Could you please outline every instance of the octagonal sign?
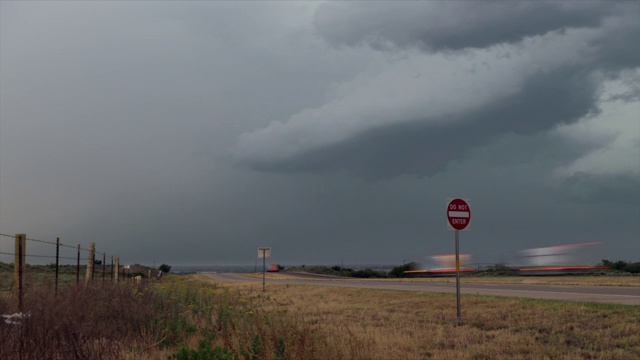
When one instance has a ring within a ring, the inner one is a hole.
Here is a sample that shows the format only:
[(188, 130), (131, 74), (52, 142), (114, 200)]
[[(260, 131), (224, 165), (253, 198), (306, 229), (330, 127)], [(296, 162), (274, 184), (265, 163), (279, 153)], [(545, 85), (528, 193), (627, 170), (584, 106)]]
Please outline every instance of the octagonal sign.
[(463, 230), (467, 227), (470, 222), (471, 216), (469, 201), (457, 198), (453, 199), (447, 199), (447, 217), (448, 223), (450, 228), (457, 230)]

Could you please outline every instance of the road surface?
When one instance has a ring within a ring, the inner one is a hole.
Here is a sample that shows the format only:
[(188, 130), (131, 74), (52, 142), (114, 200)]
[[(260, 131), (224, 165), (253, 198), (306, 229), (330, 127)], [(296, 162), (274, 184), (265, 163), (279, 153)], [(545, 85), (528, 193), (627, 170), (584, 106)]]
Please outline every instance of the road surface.
[[(462, 280), (461, 285), (461, 294), (467, 294), (544, 299), (605, 303), (614, 304), (633, 305), (640, 306), (640, 287), (604, 286), (578, 286), (556, 285), (510, 284), (490, 284), (466, 283)], [(447, 293), (456, 293), (455, 283), (440, 283), (413, 281), (409, 282), (381, 281), (323, 276), (318, 276), (311, 274), (297, 274), (298, 279), (266, 279), (267, 283), (291, 284), (364, 288), (409, 291), (417, 291)], [(262, 283), (262, 278), (245, 276), (238, 273), (201, 273), (217, 281), (247, 282)], [(287, 275), (296, 275), (287, 273)]]

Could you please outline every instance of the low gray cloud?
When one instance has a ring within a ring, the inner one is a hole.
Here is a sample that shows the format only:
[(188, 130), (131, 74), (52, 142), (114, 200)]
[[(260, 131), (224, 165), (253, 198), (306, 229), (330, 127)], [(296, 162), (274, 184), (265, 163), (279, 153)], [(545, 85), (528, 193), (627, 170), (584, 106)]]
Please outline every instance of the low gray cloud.
[(564, 122), (569, 123), (597, 110), (594, 105), (598, 87), (580, 69), (566, 68), (537, 76), (525, 85), (518, 93), (462, 114), (433, 119), (421, 119), (371, 128), (340, 142), (296, 153), (292, 157), (248, 163), (255, 168), (264, 171), (289, 172), (301, 171), (305, 172), (346, 171), (373, 179), (405, 175), (429, 176), (441, 171), (448, 162), (458, 158), (474, 147), (485, 144), (495, 137), (503, 133), (529, 134), (549, 129), (555, 124)]
[[(640, 65), (639, 49), (622, 45), (640, 37), (640, 30), (632, 17), (640, 14), (638, 6), (628, 7), (629, 12), (621, 13), (615, 4), (562, 5), (558, 3), (521, 3), (523, 8), (538, 6), (571, 19), (558, 30), (559, 26), (548, 26), (541, 36), (534, 32), (512, 44), (494, 44), (478, 50), (432, 54), (408, 51), (375, 74), (356, 80), (333, 100), (319, 107), (307, 109), (261, 129), (243, 134), (239, 139), (236, 155), (240, 162), (260, 171), (324, 171), (345, 170), (373, 178), (406, 174), (431, 175), (440, 170), (450, 160), (499, 134), (507, 132), (532, 133), (548, 130), (558, 124), (573, 122), (588, 114), (598, 111), (598, 96), (603, 81), (620, 77), (621, 71)], [(347, 7), (373, 9), (391, 20), (408, 5), (387, 9), (388, 4), (325, 4), (329, 9)], [(432, 11), (450, 11), (441, 2), (416, 5)], [(360, 27), (376, 20), (373, 16), (356, 22)], [(453, 149), (446, 144), (454, 138), (459, 146)], [(336, 15), (335, 19), (351, 24), (349, 18)], [(411, 23), (393, 22), (400, 27), (411, 28)], [(476, 5), (463, 2), (454, 6), (471, 6), (470, 13)], [(493, 42), (503, 41), (496, 37), (491, 37)], [(330, 11), (320, 6), (318, 12)], [(490, 6), (504, 6), (493, 2)], [(502, 30), (509, 32), (509, 25)]]
[(619, 4), (612, 2), (570, 2), (544, 1), (524, 2), (484, 1), (480, 2), (468, 1), (447, 2), (443, 1), (417, 2), (406, 1), (401, 3), (383, 2), (368, 3), (348, 2), (331, 2), (322, 4), (318, 9), (315, 16), (315, 22), (318, 33), (334, 44), (352, 46), (363, 44), (383, 49), (390, 47), (418, 47), (429, 50), (458, 49), (469, 47), (476, 47), (480, 48), (503, 42), (517, 42), (528, 36), (541, 35), (551, 31), (582, 27), (597, 27), (608, 16), (618, 9)]

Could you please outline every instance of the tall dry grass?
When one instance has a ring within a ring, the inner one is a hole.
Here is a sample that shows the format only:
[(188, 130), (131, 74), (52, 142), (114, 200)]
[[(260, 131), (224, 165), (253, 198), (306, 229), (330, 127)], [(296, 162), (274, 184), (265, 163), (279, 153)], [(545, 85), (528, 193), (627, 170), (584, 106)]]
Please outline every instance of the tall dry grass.
[(462, 325), (456, 325), (456, 305), (455, 294), (441, 294), (297, 285), (269, 284), (266, 293), (262, 293), (259, 285), (229, 284), (249, 298), (260, 299), (263, 308), (269, 311), (286, 313), (303, 321), (327, 336), (326, 341), (341, 349), (346, 358), (363, 359), (634, 359), (640, 358), (640, 307), (629, 306), (462, 295)]
[[(29, 291), (25, 296), (23, 318), (12, 325), (0, 320), (0, 359), (166, 359), (177, 354), (180, 349), (192, 349), (204, 344), (206, 348), (219, 348), (239, 359), (346, 359), (340, 348), (335, 348), (320, 331), (302, 321), (283, 312), (262, 309), (263, 299), (244, 296), (235, 289), (169, 276), (158, 282), (151, 282), (145, 285), (126, 284), (102, 286), (69, 286), (59, 290), (57, 298), (51, 288)], [(15, 304), (3, 297), (0, 301), (0, 313), (5, 314), (15, 311)]]
[[(137, 291), (128, 286), (70, 286), (60, 289), (56, 297), (50, 288), (32, 289), (25, 295), (22, 319), (17, 319), (14, 323), (0, 322), (0, 359), (108, 359), (119, 358), (122, 352), (134, 346), (148, 342), (150, 338), (159, 336), (162, 332), (162, 328), (154, 324), (156, 313), (161, 310), (151, 298), (151, 294)], [(0, 313), (7, 314), (16, 310), (15, 305), (6, 299), (0, 302)]]
[[(82, 287), (66, 286), (54, 298), (52, 289), (29, 290), (25, 298), (25, 311), (30, 314), (19, 324), (0, 323), (0, 359), (194, 359), (187, 354), (214, 353), (217, 348), (230, 358), (257, 360), (266, 359), (548, 359), (640, 359), (640, 307), (501, 298), (466, 295), (462, 298), (463, 325), (455, 325), (455, 295), (278, 284), (269, 284), (263, 293), (261, 284), (238, 284), (214, 282), (202, 276), (190, 276), (171, 276), (143, 285), (128, 284)], [(10, 313), (14, 304), (2, 297), (0, 301), (0, 313)]]

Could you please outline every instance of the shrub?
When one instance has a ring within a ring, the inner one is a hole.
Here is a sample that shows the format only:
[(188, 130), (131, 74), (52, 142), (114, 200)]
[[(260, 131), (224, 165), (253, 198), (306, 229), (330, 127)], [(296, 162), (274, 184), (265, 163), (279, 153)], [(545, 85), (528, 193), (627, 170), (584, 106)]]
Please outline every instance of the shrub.
[(518, 273), (517, 269), (509, 267), (503, 264), (497, 264), (492, 267), (491, 267), (480, 273), (478, 275), (499, 276), (518, 275)]
[(640, 273), (640, 262), (633, 263), (629, 263), (625, 261), (621, 260), (615, 261), (610, 261), (606, 259), (602, 259), (601, 265), (610, 267), (613, 270), (621, 271), (629, 273)]
[(388, 276), (388, 277), (393, 278), (402, 278), (406, 277), (405, 271), (411, 270), (411, 269), (415, 267), (416, 264), (414, 262), (410, 262), (401, 266), (394, 267), (393, 269), (389, 271)]
[(623, 269), (625, 272), (637, 274), (640, 273), (640, 262), (636, 262), (634, 263), (628, 263)]
[(363, 269), (365, 270), (361, 270), (353, 271), (350, 276), (358, 278), (386, 278), (388, 277), (386, 273), (385, 272), (377, 271), (370, 269)]

